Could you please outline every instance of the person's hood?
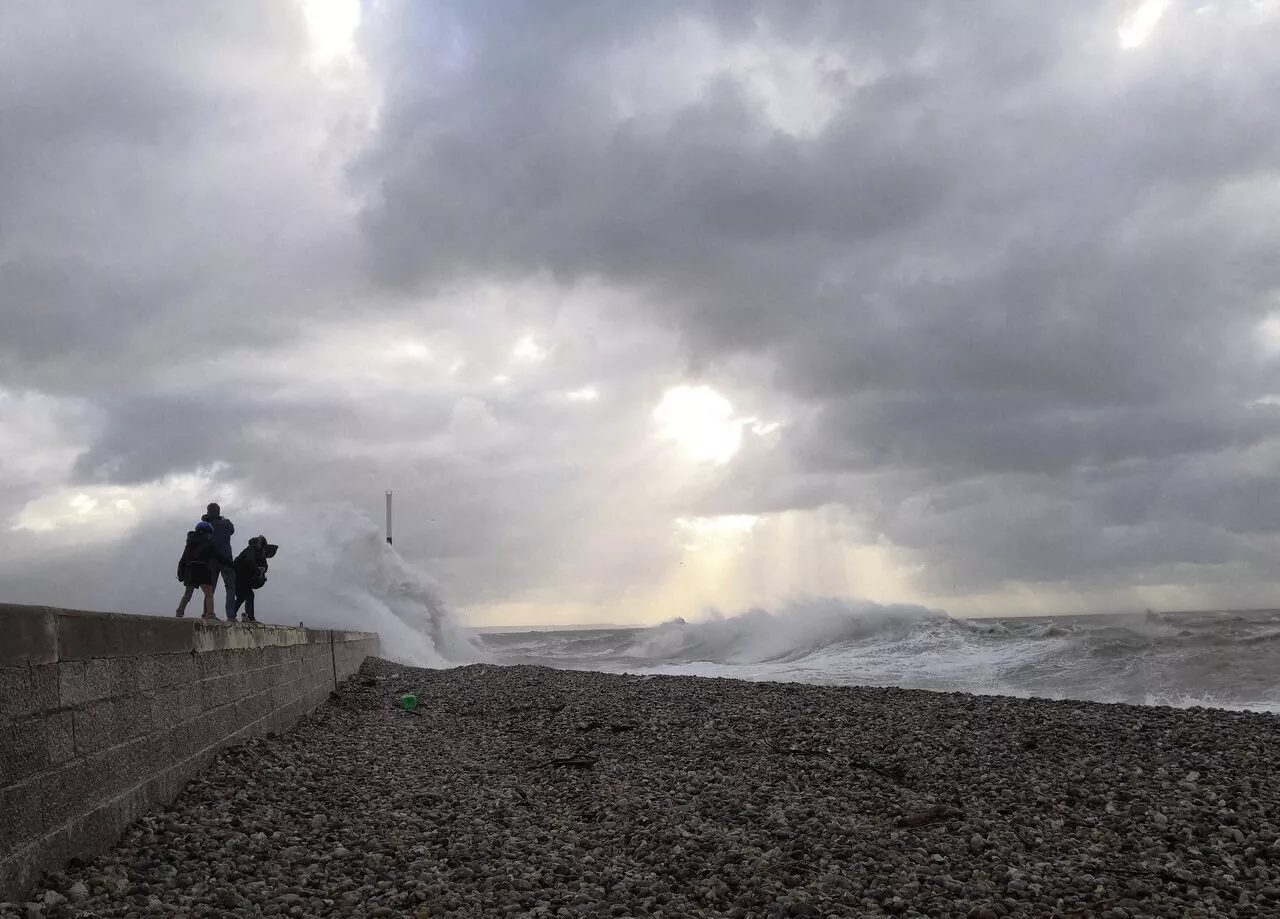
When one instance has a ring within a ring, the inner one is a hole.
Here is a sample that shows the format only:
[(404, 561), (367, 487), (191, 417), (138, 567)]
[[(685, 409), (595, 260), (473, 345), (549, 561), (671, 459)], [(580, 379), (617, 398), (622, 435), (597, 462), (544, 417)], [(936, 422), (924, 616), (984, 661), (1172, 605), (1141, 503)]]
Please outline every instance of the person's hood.
[(206, 522), (213, 523), (219, 520), (224, 519), (219, 515), (212, 515), (207, 513), (201, 516), (201, 520)]

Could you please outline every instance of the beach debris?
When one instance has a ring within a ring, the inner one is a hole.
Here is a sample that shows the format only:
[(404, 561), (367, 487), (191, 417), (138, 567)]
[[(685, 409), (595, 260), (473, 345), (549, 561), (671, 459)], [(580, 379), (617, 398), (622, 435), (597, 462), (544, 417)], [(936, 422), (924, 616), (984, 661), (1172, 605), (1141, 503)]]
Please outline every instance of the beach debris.
[(622, 733), (635, 730), (637, 725), (631, 723), (621, 722), (604, 722), (596, 720), (581, 721), (576, 724), (577, 730), (581, 732), (589, 732), (606, 728), (613, 733)]
[(920, 811), (904, 815), (897, 820), (897, 826), (901, 828), (915, 828), (948, 821), (955, 819), (964, 819), (964, 812), (957, 808), (944, 804), (937, 804)]
[(790, 747), (784, 747), (774, 744), (770, 744), (770, 748), (776, 753), (781, 755), (800, 756), (817, 756), (830, 757), (833, 751), (831, 749)]

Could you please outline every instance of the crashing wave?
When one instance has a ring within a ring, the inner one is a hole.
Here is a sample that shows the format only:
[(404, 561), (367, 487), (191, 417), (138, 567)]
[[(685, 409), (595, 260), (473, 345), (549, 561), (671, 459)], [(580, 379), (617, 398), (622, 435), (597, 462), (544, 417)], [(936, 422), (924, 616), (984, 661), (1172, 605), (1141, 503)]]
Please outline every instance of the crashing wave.
[(258, 602), (270, 621), (302, 621), (310, 626), (379, 632), (383, 657), (418, 666), (438, 667), (487, 661), (492, 658), (476, 635), (461, 624), (441, 599), (435, 581), (427, 574), (403, 559), (397, 551), (382, 539), (379, 528), (369, 518), (348, 506), (322, 507), (307, 518), (307, 530), (299, 530), (289, 521), (280, 521), (278, 542), (282, 547), (270, 575), (270, 585)]

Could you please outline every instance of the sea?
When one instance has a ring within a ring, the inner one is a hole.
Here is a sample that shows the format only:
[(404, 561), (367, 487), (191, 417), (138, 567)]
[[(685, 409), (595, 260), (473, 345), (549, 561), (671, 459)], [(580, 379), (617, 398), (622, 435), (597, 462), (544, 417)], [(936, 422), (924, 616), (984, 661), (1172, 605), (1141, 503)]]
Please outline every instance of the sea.
[(839, 685), (893, 686), (931, 690), (1121, 703), (1280, 712), (1280, 610), (1212, 611), (968, 620), (917, 607), (852, 606), (840, 603), (817, 603), (780, 613), (758, 610), (731, 616), (712, 615), (694, 622), (677, 618), (653, 627), (487, 631), (479, 637), (494, 662), (636, 674), (689, 675)]
[(686, 675), (841, 685), (893, 686), (917, 689), (1181, 707), (1204, 706), (1280, 713), (1280, 610), (1230, 610), (967, 620), (937, 609), (836, 598), (808, 598), (732, 614), (710, 612), (692, 619), (675, 618), (646, 628), (613, 627), (491, 630), (468, 628), (443, 599), (434, 579), (386, 544), (371, 521), (321, 513), (314, 520), (314, 543), (275, 580), (278, 621), (306, 621), (309, 626), (377, 630), (387, 657), (420, 667), (451, 667), (470, 663), (529, 664), (620, 673)]

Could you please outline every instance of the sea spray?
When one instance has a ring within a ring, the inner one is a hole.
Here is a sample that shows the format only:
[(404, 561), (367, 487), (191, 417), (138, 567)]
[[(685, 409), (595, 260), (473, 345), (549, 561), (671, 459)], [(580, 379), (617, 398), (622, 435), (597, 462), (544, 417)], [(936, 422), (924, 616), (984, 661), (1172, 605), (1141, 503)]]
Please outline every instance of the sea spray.
[(625, 653), (649, 659), (700, 660), (742, 664), (792, 660), (834, 644), (879, 636), (904, 637), (924, 627), (960, 628), (943, 612), (913, 605), (883, 605), (865, 601), (852, 603), (835, 599), (815, 598), (796, 601), (779, 613), (757, 608), (732, 616), (713, 610), (692, 623), (679, 617), (637, 634), (635, 642)]
[(266, 622), (305, 622), (308, 626), (375, 631), (381, 635), (381, 656), (417, 666), (439, 667), (486, 661), (490, 656), (478, 638), (458, 621), (441, 599), (437, 585), (427, 573), (408, 562), (382, 538), (379, 528), (371, 519), (347, 505), (320, 506), (303, 519), (280, 519), (268, 537), (281, 547), (271, 567), (268, 584), (257, 600)]
[(731, 677), (743, 679), (910, 687), (964, 692), (1184, 707), (1198, 705), (1280, 712), (1280, 612), (1107, 615), (963, 621), (922, 607), (818, 599), (789, 604), (776, 610), (754, 609), (735, 615), (713, 613), (692, 622), (677, 618), (650, 628), (578, 630), (484, 636), (498, 660), (620, 672)]

